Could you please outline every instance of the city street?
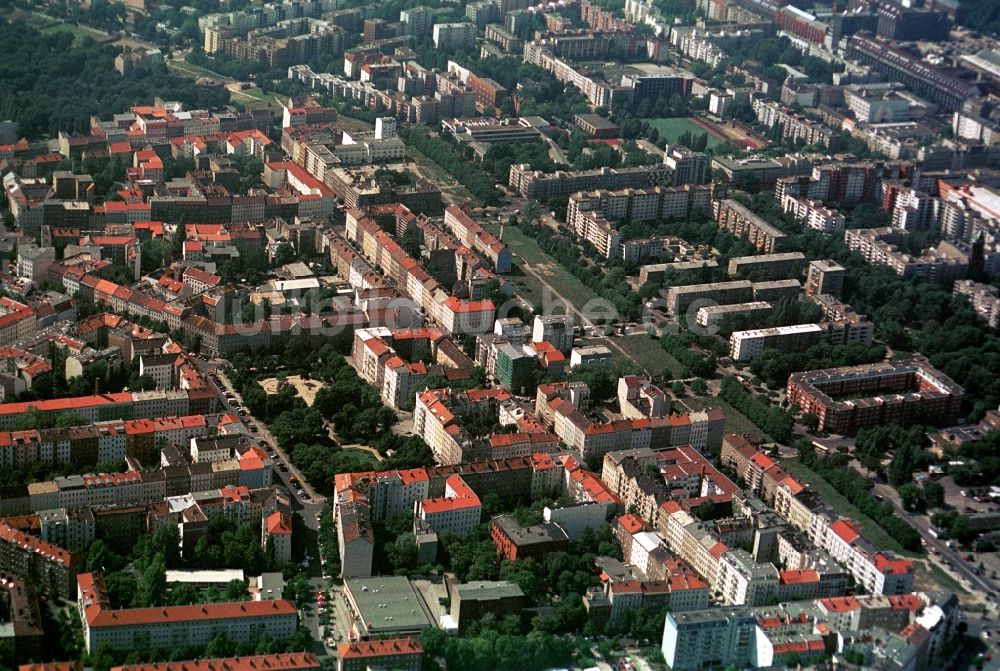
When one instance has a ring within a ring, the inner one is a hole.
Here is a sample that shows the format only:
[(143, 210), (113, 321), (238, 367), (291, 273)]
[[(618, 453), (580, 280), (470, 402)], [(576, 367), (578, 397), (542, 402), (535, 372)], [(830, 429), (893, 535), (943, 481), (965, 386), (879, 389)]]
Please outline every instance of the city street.
[[(304, 508), (312, 507), (321, 508), (327, 497), (321, 496), (293, 465), (290, 458), (280, 446), (268, 429), (267, 425), (248, 414), (240, 416), (238, 410), (244, 406), (240, 392), (235, 389), (221, 367), (225, 360), (217, 359), (206, 360), (193, 359), (200, 372), (204, 373), (208, 382), (216, 392), (220, 402), (226, 411), (239, 417), (247, 429), (248, 438), (266, 442), (273, 450), (272, 458), (276, 461), (275, 474), (294, 496)], [(303, 499), (292, 485), (292, 478), (296, 478), (307, 498)], [(217, 374), (221, 385), (215, 383), (210, 374)], [(224, 395), (227, 391), (233, 394), (234, 400), (227, 399)], [(250, 427), (257, 427), (256, 433), (250, 430)], [(280, 465), (284, 465), (287, 470), (281, 470)]]
[(960, 551), (948, 547), (946, 541), (935, 537), (930, 533), (931, 525), (927, 516), (914, 514), (904, 509), (898, 494), (892, 486), (882, 483), (874, 483), (873, 492), (891, 502), (898, 516), (913, 526), (926, 542), (929, 560), (938, 564), (940, 568), (953, 576), (976, 596), (988, 602), (996, 603), (997, 584), (985, 576), (977, 575), (963, 558)]

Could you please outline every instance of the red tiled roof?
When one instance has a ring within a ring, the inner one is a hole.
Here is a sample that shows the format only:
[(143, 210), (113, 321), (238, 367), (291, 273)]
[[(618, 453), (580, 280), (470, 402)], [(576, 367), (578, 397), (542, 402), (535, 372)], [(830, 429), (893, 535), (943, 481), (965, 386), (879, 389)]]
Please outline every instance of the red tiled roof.
[(290, 518), (285, 514), (279, 511), (276, 511), (266, 518), (267, 530), (268, 534), (292, 534), (291, 522)]
[[(240, 657), (191, 660), (185, 661), (136, 664), (112, 667), (112, 671), (301, 671), (307, 669), (318, 669), (321, 664), (314, 653), (294, 652)], [(27, 669), (23, 667), (18, 671), (65, 671), (52, 669)]]
[(634, 534), (643, 530), (646, 526), (644, 521), (639, 516), (632, 513), (628, 513), (621, 516), (617, 519), (618, 524), (629, 534)]
[(412, 639), (385, 639), (372, 641), (362, 641), (351, 643), (339, 643), (338, 648), (338, 658), (343, 659), (353, 659), (374, 658), (398, 655), (417, 655), (423, 653), (423, 649), (417, 641)]
[(830, 526), (829, 530), (847, 543), (851, 543), (860, 536), (860, 525), (856, 524), (844, 519), (839, 519)]
[(40, 539), (22, 532), (10, 526), (6, 521), (0, 520), (0, 540), (12, 544), (36, 554), (45, 556), (51, 561), (58, 561), (68, 568), (76, 563), (77, 556), (66, 550), (50, 544)]
[(802, 570), (787, 570), (779, 572), (779, 579), (782, 584), (795, 584), (818, 583), (820, 578), (818, 572), (813, 569), (806, 569)]
[(903, 559), (892, 559), (881, 553), (877, 553), (874, 558), (875, 568), (881, 573), (893, 575), (904, 575), (913, 572), (913, 565), (909, 560)]
[(861, 607), (856, 598), (852, 596), (845, 596), (843, 597), (835, 597), (820, 599), (819, 603), (823, 605), (827, 611), (834, 612), (847, 612), (857, 610)]

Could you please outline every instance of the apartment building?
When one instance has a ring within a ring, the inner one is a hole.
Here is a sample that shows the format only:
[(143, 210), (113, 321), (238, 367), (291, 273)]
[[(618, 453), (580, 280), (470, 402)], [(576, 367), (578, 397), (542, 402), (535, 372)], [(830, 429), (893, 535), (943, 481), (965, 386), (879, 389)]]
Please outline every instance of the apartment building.
[(391, 638), (378, 640), (338, 643), (336, 659), (336, 671), (365, 671), (372, 668), (389, 668), (400, 671), (420, 671), (422, 662), (423, 650), (418, 641), (412, 638)]
[(713, 202), (714, 216), (720, 228), (728, 231), (738, 237), (745, 239), (766, 254), (774, 254), (783, 245), (786, 235), (739, 203), (730, 199), (725, 199)]
[[(604, 455), (601, 480), (611, 492), (620, 498), (623, 507), (634, 512), (652, 527), (659, 528), (662, 506), (666, 500), (686, 500), (686, 505), (692, 508), (705, 501), (724, 503), (730, 500), (737, 489), (736, 485), (715, 468), (693, 447), (680, 446), (655, 452), (647, 447), (609, 452)], [(661, 477), (653, 477), (650, 472), (655, 467)]]
[(740, 304), (750, 302), (753, 297), (753, 284), (747, 280), (734, 280), (734, 281), (674, 286), (668, 288), (666, 297), (667, 309), (669, 313), (678, 318), (686, 314), (692, 305), (698, 305), (699, 309), (706, 306)]
[(913, 590), (914, 568), (909, 560), (898, 558), (888, 552), (880, 552), (868, 541), (860, 535), (860, 525), (847, 520), (839, 519), (828, 527), (820, 546), (827, 551), (849, 571), (857, 583), (873, 594), (883, 595), (906, 594)]
[(0, 520), (0, 571), (37, 585), (40, 589), (52, 591), (57, 598), (70, 599), (74, 591), (77, 575), (82, 569), (82, 560), (78, 555), (14, 528), (5, 520)]
[(336, 523), (342, 578), (371, 577), (375, 542), (369, 506), (364, 494), (350, 490), (338, 491), (334, 512)]
[[(265, 63), (272, 69), (280, 69), (321, 56), (336, 56), (343, 52), (347, 33), (341, 27), (313, 18), (301, 17), (281, 21), (272, 26), (254, 29), (248, 32), (245, 38), (229, 35), (224, 29), (213, 31), (211, 47), (222, 51), (240, 60)], [(206, 41), (210, 38), (206, 30)]]
[(748, 361), (760, 356), (767, 348), (779, 348), (785, 351), (800, 351), (819, 341), (825, 330), (818, 324), (799, 324), (788, 326), (740, 331), (734, 331), (730, 337), (730, 357), (737, 361)]
[(573, 216), (573, 230), (578, 237), (594, 246), (599, 254), (607, 258), (614, 258), (619, 254), (620, 244), (620, 235), (614, 224), (596, 212), (583, 212)]
[[(726, 607), (667, 614), (662, 649), (666, 662), (673, 669), (691, 671), (711, 667), (765, 668), (782, 665), (792, 654), (800, 663), (809, 664), (828, 654), (827, 639), (834, 636), (840, 654), (850, 653), (863, 661), (862, 667), (889, 665), (895, 668), (913, 668), (940, 658), (939, 642), (950, 635), (956, 623), (955, 598), (950, 594), (913, 593), (894, 597), (866, 595), (783, 602), (777, 605)], [(853, 635), (862, 630), (864, 635)]]
[(848, 39), (848, 58), (872, 67), (875, 71), (893, 81), (898, 81), (905, 85), (908, 89), (937, 103), (944, 109), (950, 111), (958, 111), (967, 100), (982, 97), (979, 88), (973, 84), (957, 78), (878, 37), (867, 34), (855, 34)]
[(749, 552), (741, 549), (735, 549), (721, 554), (715, 588), (725, 605), (748, 605), (753, 606), (766, 605), (773, 600), (779, 583), (779, 571), (773, 564), (757, 562)]
[(53, 545), (64, 548), (72, 552), (84, 551), (96, 539), (96, 528), (94, 515), (90, 508), (77, 508), (71, 509), (59, 508), (57, 509), (39, 511), (38, 516), (42, 540)]
[(77, 602), (83, 624), (85, 649), (92, 654), (105, 643), (115, 650), (149, 650), (175, 647), (204, 645), (220, 634), (237, 643), (255, 643), (264, 632), (277, 640), (284, 640), (293, 636), (298, 626), (298, 615), (294, 604), (284, 600), (270, 600), (113, 610), (110, 606), (102, 575), (93, 573), (83, 573), (76, 578)]
[(536, 412), (541, 419), (551, 412), (553, 431), (566, 445), (575, 450), (585, 459), (620, 450), (645, 448), (660, 449), (681, 445), (692, 445), (696, 450), (714, 449), (720, 444), (724, 414), (718, 409), (694, 412), (687, 415), (674, 415), (642, 419), (619, 420), (597, 423), (578, 409), (569, 398), (556, 397), (550, 400), (546, 398), (551, 386), (541, 385), (538, 392), (541, 403), (536, 404)]
[(959, 415), (964, 390), (948, 377), (926, 363), (911, 360), (891, 363), (885, 363), (793, 373), (788, 380), (787, 395), (789, 404), (798, 404), (804, 412), (817, 415), (820, 430), (842, 433), (892, 422), (904, 424), (914, 423), (952, 425)]
[(990, 328), (996, 328), (1000, 320), (1000, 291), (996, 287), (968, 280), (960, 280), (955, 282), (953, 289), (953, 294), (965, 297), (969, 302), (976, 314), (986, 322)]
[(472, 48), (475, 44), (476, 26), (471, 23), (440, 23), (433, 25), (432, 37), (435, 48), (447, 51), (464, 50)]
[(677, 613), (667, 612), (662, 648), (664, 657), (671, 668), (677, 671), (695, 671), (710, 666), (723, 666), (734, 661), (738, 664), (745, 664), (750, 658), (754, 646), (757, 621), (750, 613), (742, 611), (723, 610), (722, 614), (711, 610), (700, 610)]
[(709, 160), (707, 154), (692, 151), (685, 147), (678, 145), (665, 147), (664, 164), (674, 171), (673, 180), (674, 185), (695, 184), (703, 184), (707, 181)]
[(502, 389), (484, 390), (471, 390), (461, 393), (453, 393), (448, 389), (425, 391), (417, 395), (414, 411), (414, 433), (422, 436), (435, 455), (440, 464), (457, 464), (467, 460), (465, 456), (475, 451), (476, 447), (462, 426), (461, 414), (465, 413), (488, 414), (497, 414), (500, 403), (510, 398), (510, 393)]
[(711, 200), (724, 194), (723, 186), (700, 184), (687, 184), (680, 186), (657, 186), (646, 188), (627, 188), (613, 191), (605, 190), (571, 193), (567, 208), (567, 224), (574, 229), (578, 236), (591, 242), (609, 259), (622, 254), (627, 261), (640, 261), (642, 257), (637, 248), (631, 247), (634, 241), (625, 242), (623, 250), (613, 222), (627, 220), (635, 222), (660, 220), (673, 218), (686, 219), (693, 212), (711, 213)]
[(32, 336), (36, 331), (36, 314), (34, 309), (7, 297), (0, 297), (0, 346), (16, 344)]
[(427, 36), (431, 34), (433, 29), (433, 17), (434, 13), (431, 8), (424, 6), (419, 6), (400, 11), (400, 21), (404, 27), (404, 34), (413, 36), (419, 39)]
[(644, 188), (669, 184), (672, 177), (672, 171), (664, 165), (648, 166), (637, 168), (603, 168), (585, 171), (544, 173), (532, 170), (530, 164), (512, 164), (509, 177), (509, 186), (522, 197), (542, 200), (562, 196), (568, 196), (578, 191), (600, 189)]
[(776, 102), (768, 101), (762, 98), (753, 98), (752, 107), (758, 121), (769, 129), (777, 128), (782, 142), (788, 143), (803, 142), (807, 145), (819, 145), (831, 151), (838, 151), (840, 144), (840, 134), (829, 127), (801, 116)]
[(886, 266), (903, 278), (921, 277), (949, 288), (956, 280), (965, 278), (969, 270), (969, 256), (948, 242), (941, 242), (937, 248), (927, 249), (918, 257), (899, 251), (897, 245), (909, 235), (906, 230), (889, 227), (872, 229), (850, 229), (845, 232), (845, 242), (852, 251), (858, 251), (869, 264)]
[(660, 417), (668, 413), (670, 408), (670, 401), (665, 392), (654, 384), (649, 378), (633, 375), (619, 378), (617, 390), (617, 397), (621, 414), (626, 418)]
[[(113, 671), (318, 671), (320, 663), (315, 654), (308, 652), (293, 652), (262, 655), (164, 662), (129, 664), (121, 666), (111, 667)], [(46, 671), (41, 669), (31, 671)], [(55, 668), (47, 671), (57, 671)], [(68, 669), (58, 671), (72, 671)]]
[(846, 276), (846, 269), (833, 260), (811, 260), (808, 267), (805, 288), (806, 294), (810, 296), (828, 295), (836, 297), (841, 294)]
[(352, 348), (352, 364), (364, 380), (378, 389), (385, 403), (394, 408), (407, 409), (413, 406), (414, 392), (430, 374), (444, 374), (449, 369), (452, 375), (467, 376), (474, 366), (473, 361), (466, 356), (458, 346), (439, 329), (432, 328), (391, 330), (383, 327), (355, 330)]
[(772, 310), (772, 305), (764, 301), (724, 305), (710, 305), (699, 308), (694, 320), (696, 324), (707, 329), (715, 329), (721, 326), (725, 318), (765, 318)]
[[(584, 95), (593, 106), (610, 106), (615, 94), (615, 87), (604, 81), (590, 77), (581, 69), (576, 68), (568, 60), (564, 60), (548, 49), (546, 44), (527, 42), (524, 48), (524, 60), (551, 73), (555, 78), (564, 83), (573, 85)], [(564, 46), (570, 42), (564, 41)]]
[(42, 247), (29, 243), (24, 243), (17, 246), (17, 276), (25, 278), (39, 284), (47, 280), (48, 270), (55, 260), (55, 247)]
[(795, 220), (804, 224), (806, 228), (820, 232), (827, 235), (838, 235), (844, 232), (845, 226), (845, 218), (835, 209), (824, 207), (820, 201), (797, 197), (786, 194), (781, 200), (781, 205), (784, 212), (792, 214)]
[(520, 55), (523, 51), (524, 41), (518, 38), (515, 34), (499, 24), (488, 24), (485, 29), (485, 39), (497, 45), (506, 53)]
[(280, 564), (290, 563), (292, 559), (292, 524), (291, 517), (286, 513), (276, 511), (263, 519), (261, 544), (264, 548), (270, 545), (273, 549), (274, 560)]
[(507, 246), (486, 230), (459, 207), (452, 205), (445, 209), (444, 224), (458, 239), (462, 244), (480, 253), (492, 263), (496, 272), (502, 274), (509, 273), (511, 269), (511, 253)]
[(478, 496), (465, 482), (460, 475), (454, 474), (446, 480), (444, 496), (418, 501), (415, 505), (415, 516), (423, 522), (438, 535), (452, 534), (462, 538), (479, 525), (482, 506)]
[(698, 575), (710, 585), (714, 585), (718, 583), (719, 559), (729, 548), (706, 523), (696, 519), (676, 502), (668, 500), (662, 504), (658, 519), (657, 529), (665, 541), (668, 549), (690, 565)]
[(730, 258), (727, 271), (730, 276), (744, 276), (751, 275), (758, 279), (779, 279), (799, 276), (807, 261), (806, 257), (800, 252), (788, 252), (784, 253), (756, 255)]
[(491, 300), (468, 300), (448, 295), (436, 280), (432, 278), (420, 262), (412, 258), (393, 238), (383, 231), (375, 220), (367, 216), (364, 211), (353, 209), (348, 212), (346, 230), (349, 239), (355, 242), (365, 258), (381, 271), (400, 291), (408, 296), (424, 313), (437, 322), (447, 334), (475, 334), (489, 332), (493, 325), (495, 308)]
[(536, 315), (532, 323), (531, 339), (532, 343), (547, 342), (560, 352), (567, 354), (572, 350), (575, 330), (573, 316), (568, 313), (564, 315)]

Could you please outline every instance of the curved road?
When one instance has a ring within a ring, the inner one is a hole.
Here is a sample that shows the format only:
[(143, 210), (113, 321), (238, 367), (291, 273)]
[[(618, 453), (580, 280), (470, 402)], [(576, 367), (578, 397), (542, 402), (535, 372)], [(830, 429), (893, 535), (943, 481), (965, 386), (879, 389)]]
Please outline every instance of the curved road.
[[(928, 552), (928, 560), (936, 562), (946, 572), (958, 577), (964, 588), (974, 592), (980, 592), (979, 596), (986, 598), (987, 593), (996, 592), (997, 586), (988, 578), (976, 574), (961, 556), (961, 552), (947, 546), (946, 541), (936, 538), (930, 534), (931, 525), (927, 516), (914, 514), (904, 509), (898, 494), (892, 486), (882, 483), (874, 483), (873, 491), (893, 504), (896, 515), (914, 527), (926, 542), (926, 548), (937, 550), (938, 554)], [(946, 559), (950, 565), (943, 565), (942, 559)]]

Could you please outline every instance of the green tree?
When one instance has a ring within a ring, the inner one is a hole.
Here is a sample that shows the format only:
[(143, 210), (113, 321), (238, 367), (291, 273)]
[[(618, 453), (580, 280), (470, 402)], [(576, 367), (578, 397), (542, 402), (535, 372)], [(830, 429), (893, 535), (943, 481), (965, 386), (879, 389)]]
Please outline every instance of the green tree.
[(138, 582), (133, 603), (133, 607), (145, 607), (162, 605), (166, 592), (166, 563), (162, 554), (157, 554), (143, 569), (142, 576)]

